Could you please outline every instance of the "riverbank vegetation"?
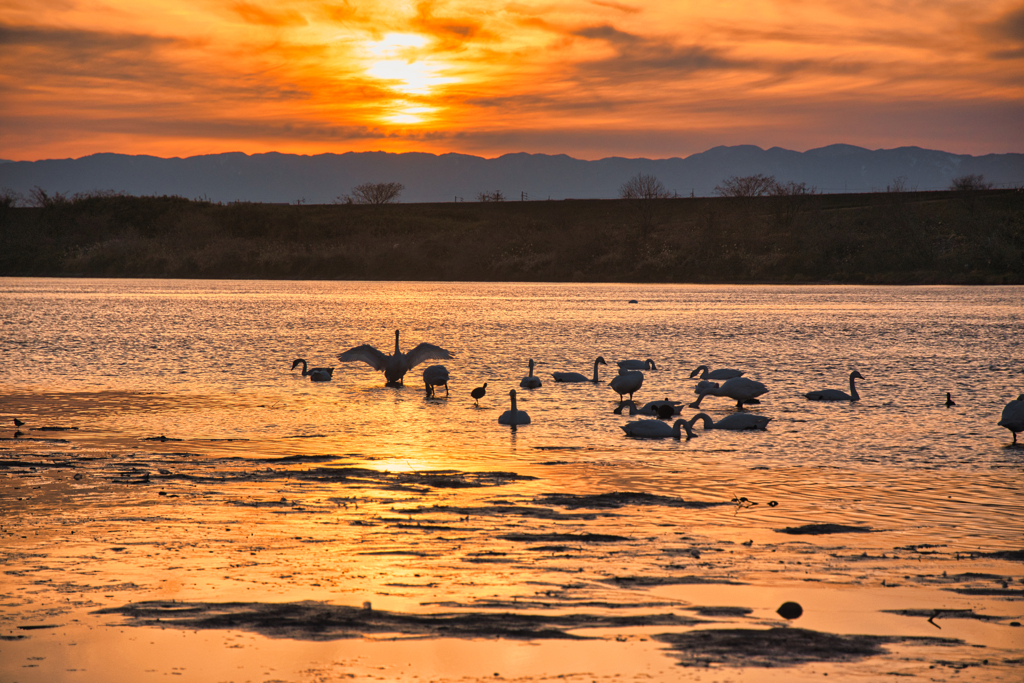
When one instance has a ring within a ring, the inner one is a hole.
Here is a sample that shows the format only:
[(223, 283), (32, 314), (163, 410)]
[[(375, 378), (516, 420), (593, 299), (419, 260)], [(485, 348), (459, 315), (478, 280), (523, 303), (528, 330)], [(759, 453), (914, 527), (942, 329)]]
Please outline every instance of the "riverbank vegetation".
[(175, 197), (137, 197), (103, 193), (69, 198), (43, 194), (32, 208), (0, 204), (0, 276), (40, 276), (296, 279), (750, 283), (1024, 284), (1024, 192), (980, 189), (967, 191), (737, 197), (400, 204), (277, 205), (252, 203), (218, 204)]

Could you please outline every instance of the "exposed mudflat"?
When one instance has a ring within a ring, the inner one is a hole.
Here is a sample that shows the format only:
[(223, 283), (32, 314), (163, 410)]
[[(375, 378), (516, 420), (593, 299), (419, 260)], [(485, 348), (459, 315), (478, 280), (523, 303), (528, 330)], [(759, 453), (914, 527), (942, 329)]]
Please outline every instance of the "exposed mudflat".
[[(417, 670), (435, 680), (494, 680), (490, 642), (533, 643), (535, 656), (509, 670), (518, 680), (611, 680), (676, 680), (683, 670), (698, 678), (726, 668), (740, 681), (757, 670), (786, 669), (788, 678), (861, 676), (861, 671), (945, 680), (1017, 681), (1024, 651), (1024, 551), (947, 545), (942, 538), (906, 545), (884, 528), (827, 521), (785, 525), (759, 515), (791, 504), (783, 494), (776, 507), (756, 506), (748, 496), (711, 496), (679, 486), (675, 495), (639, 490), (555, 492), (559, 466), (539, 457), (495, 468), (417, 470), (357, 454), (283, 453), (276, 446), (232, 439), (113, 439), (82, 427), (61, 441), (19, 439), (0, 450), (3, 584), (0, 618), (0, 680), (108, 680), (152, 674), (186, 674), (191, 681), (248, 680), (273, 664), (275, 680), (412, 679)], [(249, 655), (234, 663), (236, 674), (202, 665), (242, 646)], [(309, 655), (308, 647), (328, 648), (335, 640), (361, 644), (343, 666), (329, 648)], [(461, 664), (429, 665), (429, 641), (463, 659)], [(774, 612), (785, 599), (802, 604), (802, 615), (790, 623)], [(115, 661), (90, 656), (109, 647), (126, 653)], [(591, 642), (604, 643), (602, 654), (586, 649)], [(180, 633), (169, 656), (168, 633)], [(307, 654), (321, 664), (299, 664)]]

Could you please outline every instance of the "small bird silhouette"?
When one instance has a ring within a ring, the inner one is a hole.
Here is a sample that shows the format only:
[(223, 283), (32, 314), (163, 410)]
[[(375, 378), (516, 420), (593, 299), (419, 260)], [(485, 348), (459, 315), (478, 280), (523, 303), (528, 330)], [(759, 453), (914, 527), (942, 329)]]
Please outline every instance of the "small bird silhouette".
[(952, 400), (950, 392), (946, 392), (946, 399), (945, 404), (947, 407), (951, 407), (956, 405), (954, 401)]
[(479, 400), (485, 396), (486, 392), (487, 383), (484, 383), (483, 386), (475, 388), (471, 391), (471, 396), (475, 399), (476, 405), (479, 405)]
[(22, 426), (26, 423), (22, 421), (15, 417), (13, 420), (14, 424), (16, 428)]

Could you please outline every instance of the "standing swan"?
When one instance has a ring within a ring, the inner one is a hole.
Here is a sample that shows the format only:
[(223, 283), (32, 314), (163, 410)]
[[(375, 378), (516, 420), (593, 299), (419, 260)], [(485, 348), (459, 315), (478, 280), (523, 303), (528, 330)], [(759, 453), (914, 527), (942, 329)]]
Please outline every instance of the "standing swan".
[(628, 371), (613, 378), (609, 384), (613, 390), (620, 395), (620, 405), (622, 404), (624, 395), (628, 393), (632, 401), (634, 392), (640, 389), (644, 380), (644, 376), (642, 372), (638, 371)]
[(658, 419), (633, 421), (620, 426), (627, 436), (642, 438), (669, 438), (682, 439), (682, 429), (685, 429), (687, 440), (698, 436), (692, 431), (690, 423), (683, 419), (677, 419), (672, 426)]
[(394, 386), (399, 384), (404, 385), (404, 376), (411, 369), (421, 363), (431, 359), (446, 360), (455, 357), (450, 352), (437, 346), (425, 343), (421, 343), (407, 354), (401, 352), (399, 346), (399, 330), (395, 331), (395, 349), (393, 355), (387, 355), (370, 345), (366, 344), (353, 348), (336, 356), (342, 362), (361, 361), (366, 363), (376, 370), (384, 372), (386, 380), (386, 385)]
[(726, 416), (717, 422), (714, 422), (710, 416), (702, 412), (694, 415), (689, 422), (691, 426), (700, 418), (703, 422), (703, 426), (705, 430), (713, 429), (736, 430), (759, 430), (764, 431), (771, 418), (747, 413), (734, 413)]
[(855, 386), (855, 379), (859, 379), (863, 380), (865, 378), (856, 370), (850, 373), (849, 379), (850, 393), (848, 394), (839, 390), (829, 389), (805, 393), (805, 397), (810, 400), (823, 401), (858, 401), (860, 397)]
[(529, 416), (525, 411), (517, 410), (516, 391), (510, 389), (511, 409), (503, 413), (498, 419), (499, 424), (512, 426), (530, 424), (531, 421)]
[(291, 369), (294, 370), (300, 363), (302, 366), (302, 377), (309, 376), (309, 380), (319, 382), (332, 380), (333, 371), (333, 367), (328, 368), (324, 367), (307, 369), (307, 363), (305, 359), (294, 359)]
[(442, 365), (434, 365), (428, 367), (424, 370), (422, 375), (426, 388), (426, 394), (428, 398), (435, 396), (435, 387), (444, 386), (447, 396), (449, 391), (448, 384), (450, 374), (446, 367)]
[(589, 379), (580, 373), (570, 372), (557, 372), (553, 373), (554, 381), (559, 382), (574, 383), (591, 381), (595, 384), (599, 382), (598, 373), (598, 366), (607, 364), (603, 357), (599, 356), (594, 362), (593, 379)]
[(528, 364), (529, 370), (529, 374), (521, 380), (520, 385), (523, 388), (540, 388), (542, 385), (540, 378), (534, 375), (534, 371), (535, 363), (533, 359), (530, 359)]
[(744, 403), (756, 402), (757, 397), (768, 392), (767, 387), (762, 383), (742, 377), (737, 377), (728, 380), (719, 387), (708, 387), (700, 393), (696, 402), (690, 404), (691, 408), (698, 409), (705, 396), (723, 396), (731, 398), (737, 401), (737, 409), (742, 411)]
[(1003, 409), (1000, 420), (997, 424), (1010, 430), (1013, 436), (1013, 444), (1017, 445), (1017, 433), (1024, 430), (1024, 394), (1020, 394), (1017, 399), (1009, 402)]
[(707, 365), (700, 365), (690, 373), (690, 379), (696, 376), (700, 373), (699, 379), (704, 380), (727, 380), (744, 375), (746, 371), (741, 371), (733, 369), (722, 368), (711, 371)]

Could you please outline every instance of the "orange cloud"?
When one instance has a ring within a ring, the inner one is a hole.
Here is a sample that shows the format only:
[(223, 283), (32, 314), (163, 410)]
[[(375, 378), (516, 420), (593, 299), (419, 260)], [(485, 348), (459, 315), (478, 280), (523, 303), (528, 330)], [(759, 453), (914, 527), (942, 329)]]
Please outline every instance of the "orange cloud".
[(1024, 9), (1019, 0), (997, 0), (971, 8), (956, 0), (876, 0), (870, 5), (741, 0), (696, 4), (657, 0), (640, 5), (609, 0), (526, 0), (481, 5), (477, 0), (244, 0), (221, 6), (204, 0), (110, 0), (102, 13), (86, 3), (47, 3), (45, 7), (13, 0), (0, 9), (0, 157), (26, 159), (107, 151), (168, 154), (228, 151), (340, 152), (365, 149), (455, 151), (492, 155), (514, 151), (566, 153), (587, 158), (606, 156), (682, 156), (718, 144), (746, 143), (804, 149), (840, 141), (870, 147), (910, 144), (973, 153), (1024, 151)]

